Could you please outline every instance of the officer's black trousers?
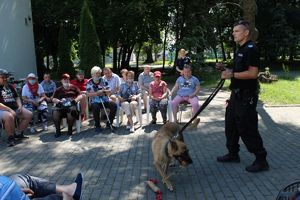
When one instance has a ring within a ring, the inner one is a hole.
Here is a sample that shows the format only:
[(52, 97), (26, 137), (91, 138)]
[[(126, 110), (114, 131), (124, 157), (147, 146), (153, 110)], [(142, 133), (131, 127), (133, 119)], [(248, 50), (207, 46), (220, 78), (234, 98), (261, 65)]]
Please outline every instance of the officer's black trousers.
[(225, 132), (227, 141), (226, 145), (230, 153), (235, 154), (239, 152), (239, 146), (238, 142), (240, 137), (246, 146), (248, 150), (256, 155), (256, 159), (260, 160), (264, 160), (266, 157), (266, 151), (263, 146), (263, 142), (258, 130), (258, 115), (256, 109), (258, 99), (258, 95), (254, 92), (251, 92), (247, 90), (242, 91), (238, 90), (233, 90), (230, 97), (226, 110), (225, 119)]

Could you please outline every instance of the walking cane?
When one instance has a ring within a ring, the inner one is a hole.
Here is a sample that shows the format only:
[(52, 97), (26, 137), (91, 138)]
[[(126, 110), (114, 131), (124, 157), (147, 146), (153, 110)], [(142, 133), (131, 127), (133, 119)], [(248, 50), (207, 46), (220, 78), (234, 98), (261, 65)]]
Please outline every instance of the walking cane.
[(101, 97), (100, 100), (100, 101), (104, 110), (106, 116), (109, 123), (110, 128), (113, 133), (114, 131), (114, 129), (113, 128), (110, 120), (105, 107), (103, 101)]

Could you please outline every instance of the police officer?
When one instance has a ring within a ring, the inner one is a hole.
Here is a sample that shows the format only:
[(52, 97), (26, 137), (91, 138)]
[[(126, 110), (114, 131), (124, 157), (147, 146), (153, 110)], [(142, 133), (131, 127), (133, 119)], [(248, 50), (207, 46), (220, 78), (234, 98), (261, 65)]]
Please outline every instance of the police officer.
[(250, 165), (246, 167), (246, 171), (251, 172), (257, 172), (267, 170), (270, 168), (266, 159), (267, 153), (263, 145), (263, 142), (258, 130), (258, 117), (256, 109), (258, 98), (259, 85), (257, 80), (259, 69), (259, 53), (258, 49), (250, 39), (250, 27), (249, 22), (243, 20), (234, 24), (233, 33), (234, 41), (240, 46), (235, 55), (233, 70), (226, 70), (221, 73), (221, 78), (226, 79), (231, 79), (230, 90), (231, 88), (231, 95), (226, 109), (225, 122), (226, 146), (229, 152), (228, 154), (217, 158), (217, 162), (235, 162), (239, 163), (240, 159), (238, 154), (239, 150), (239, 146), (238, 142), (240, 137), (246, 146), (249, 152), (253, 153), (256, 157), (255, 161)]

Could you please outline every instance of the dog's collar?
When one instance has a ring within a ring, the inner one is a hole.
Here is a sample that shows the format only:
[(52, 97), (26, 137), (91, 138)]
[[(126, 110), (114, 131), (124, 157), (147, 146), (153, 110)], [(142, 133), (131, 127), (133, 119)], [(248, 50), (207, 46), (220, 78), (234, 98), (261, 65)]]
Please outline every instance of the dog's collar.
[(165, 155), (166, 153), (167, 157), (171, 158), (171, 157), (168, 152), (168, 145), (170, 142), (170, 140), (168, 140), (168, 141), (165, 145), (164, 149), (165, 151)]

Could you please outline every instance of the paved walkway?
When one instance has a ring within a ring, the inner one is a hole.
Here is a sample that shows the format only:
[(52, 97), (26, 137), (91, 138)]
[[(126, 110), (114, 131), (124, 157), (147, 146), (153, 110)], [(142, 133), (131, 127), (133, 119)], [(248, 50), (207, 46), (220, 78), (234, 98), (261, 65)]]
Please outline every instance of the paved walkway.
[[(175, 192), (168, 192), (161, 182), (157, 185), (162, 189), (164, 199), (188, 200), (193, 199), (201, 200), (212, 199), (232, 199), (241, 200), (245, 199), (274, 200), (279, 190), (289, 183), (300, 178), (300, 142), (299, 138), (300, 126), (300, 107), (264, 107), (260, 105), (258, 109), (259, 115), (259, 127), (265, 146), (268, 151), (268, 159), (271, 167), (269, 171), (256, 174), (247, 173), (244, 169), (254, 158), (241, 143), (241, 164), (224, 164), (216, 162), (216, 157), (226, 152), (224, 132), (224, 102), (230, 93), (222, 91), (217, 95), (213, 101), (201, 115), (201, 122), (196, 131), (185, 134), (185, 140), (189, 147), (194, 163), (185, 169), (177, 168), (170, 170), (177, 172), (171, 179), (175, 186)], [(150, 146), (152, 138), (161, 125), (151, 125), (140, 128), (134, 133), (129, 135), (123, 126), (114, 134), (107, 134), (111, 131), (107, 130), (102, 134), (95, 134), (86, 121), (84, 129), (80, 134), (76, 134), (71, 137), (64, 135), (58, 139), (54, 138), (54, 127), (50, 127), (49, 132), (32, 135), (30, 139), (19, 144), (13, 148), (7, 148), (5, 143), (0, 142), (0, 173), (7, 175), (19, 172), (23, 172), (42, 177), (64, 184), (70, 183), (78, 172), (82, 171), (85, 175), (84, 200), (129, 199), (140, 199), (155, 200), (155, 194), (144, 186), (144, 182), (150, 178), (160, 180), (159, 176), (152, 165), (153, 160)], [(203, 101), (208, 92), (201, 93), (201, 103)], [(185, 122), (189, 113), (184, 112)]]

